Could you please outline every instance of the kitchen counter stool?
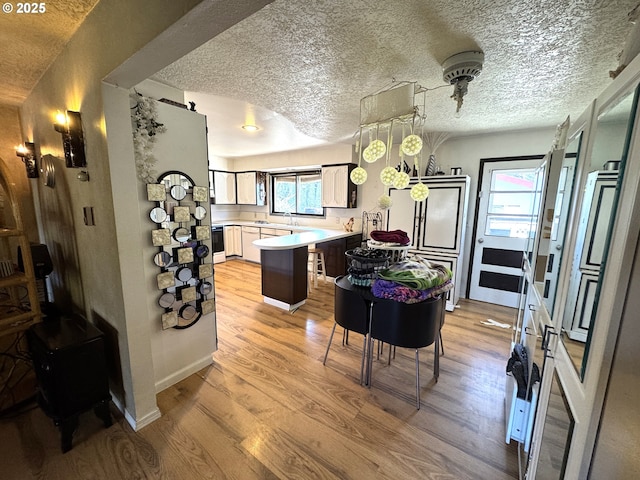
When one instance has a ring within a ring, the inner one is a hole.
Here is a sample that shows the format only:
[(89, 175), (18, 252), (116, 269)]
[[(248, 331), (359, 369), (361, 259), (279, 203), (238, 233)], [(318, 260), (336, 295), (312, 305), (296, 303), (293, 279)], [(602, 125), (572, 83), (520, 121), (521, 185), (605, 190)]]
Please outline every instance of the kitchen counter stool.
[(322, 250), (314, 248), (308, 248), (309, 257), (310, 273), (311, 273), (314, 286), (316, 289), (318, 286), (318, 278), (321, 274), (324, 281), (327, 282), (326, 271), (326, 267), (324, 253)]

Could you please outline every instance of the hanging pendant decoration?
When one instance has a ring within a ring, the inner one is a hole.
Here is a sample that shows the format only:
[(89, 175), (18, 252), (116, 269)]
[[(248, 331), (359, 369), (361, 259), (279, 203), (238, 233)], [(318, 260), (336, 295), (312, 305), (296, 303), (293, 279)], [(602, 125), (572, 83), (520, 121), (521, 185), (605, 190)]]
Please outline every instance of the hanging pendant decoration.
[(420, 182), (414, 185), (411, 189), (410, 194), (411, 198), (415, 201), (423, 201), (428, 197), (429, 193), (429, 188), (425, 184), (420, 181)]
[(385, 144), (381, 140), (377, 139), (370, 144), (368, 148), (370, 149), (373, 157), (374, 157), (374, 161), (378, 160), (384, 156), (386, 152), (386, 148)]
[(361, 141), (362, 137), (362, 128), (360, 128), (360, 132), (356, 146), (358, 153), (358, 167), (357, 167), (351, 171), (350, 176), (351, 181), (356, 185), (360, 185), (366, 182), (367, 178), (367, 173), (365, 169), (361, 167), (362, 149), (362, 145)]
[(421, 138), (417, 135), (411, 134), (403, 139), (401, 146), (402, 151), (405, 155), (412, 156), (417, 155), (421, 151), (423, 143)]
[(367, 173), (365, 169), (360, 166), (359, 166), (352, 170), (350, 174), (350, 178), (352, 182), (356, 185), (360, 185), (366, 182), (368, 174)]
[(391, 207), (393, 203), (391, 198), (389, 195), (383, 194), (378, 198), (378, 201), (377, 203), (379, 208), (384, 209), (382, 210), (387, 209)]

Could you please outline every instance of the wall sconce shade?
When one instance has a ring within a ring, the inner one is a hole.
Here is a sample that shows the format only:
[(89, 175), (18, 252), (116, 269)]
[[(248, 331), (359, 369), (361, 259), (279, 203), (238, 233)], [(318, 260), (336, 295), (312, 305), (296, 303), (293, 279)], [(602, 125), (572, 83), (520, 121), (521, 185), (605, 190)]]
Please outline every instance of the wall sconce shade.
[(35, 152), (35, 147), (34, 143), (29, 142), (25, 142), (24, 144), (16, 148), (16, 155), (21, 158), (25, 165), (28, 178), (38, 178), (38, 171)]
[(68, 111), (64, 114), (58, 114), (56, 117), (56, 123), (54, 123), (54, 129), (62, 134), (63, 146), (66, 167), (73, 168), (81, 168), (86, 166), (86, 159), (84, 147), (84, 140), (80, 112)]

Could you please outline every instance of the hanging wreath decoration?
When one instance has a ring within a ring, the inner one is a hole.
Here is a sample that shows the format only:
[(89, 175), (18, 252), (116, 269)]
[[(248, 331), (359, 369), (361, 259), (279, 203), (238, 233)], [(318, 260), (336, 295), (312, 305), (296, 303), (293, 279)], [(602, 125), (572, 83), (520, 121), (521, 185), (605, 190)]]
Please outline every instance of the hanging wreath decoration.
[(146, 97), (135, 91), (130, 96), (134, 105), (131, 109), (132, 113), (133, 139), (135, 160), (137, 173), (137, 177), (145, 183), (156, 183), (156, 172), (153, 168), (157, 160), (153, 155), (153, 146), (156, 140), (156, 135), (162, 133), (166, 132), (166, 127), (157, 121), (157, 117), (156, 100)]

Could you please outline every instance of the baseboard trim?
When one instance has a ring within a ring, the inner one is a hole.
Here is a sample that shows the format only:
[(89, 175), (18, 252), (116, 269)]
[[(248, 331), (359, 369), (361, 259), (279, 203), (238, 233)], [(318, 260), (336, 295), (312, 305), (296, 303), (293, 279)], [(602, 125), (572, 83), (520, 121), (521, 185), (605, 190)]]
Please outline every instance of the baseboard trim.
[(161, 412), (157, 407), (152, 411), (137, 421), (131, 414), (124, 406), (121, 402), (120, 399), (111, 392), (112, 401), (116, 407), (124, 416), (127, 422), (135, 432), (142, 428), (150, 424), (161, 417)]
[(213, 360), (212, 355), (208, 354), (207, 356), (179, 370), (159, 381), (155, 383), (156, 393), (158, 393), (175, 384), (196, 372), (212, 364)]

